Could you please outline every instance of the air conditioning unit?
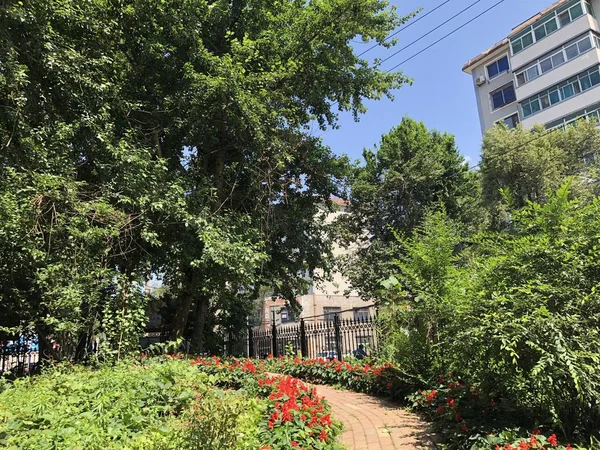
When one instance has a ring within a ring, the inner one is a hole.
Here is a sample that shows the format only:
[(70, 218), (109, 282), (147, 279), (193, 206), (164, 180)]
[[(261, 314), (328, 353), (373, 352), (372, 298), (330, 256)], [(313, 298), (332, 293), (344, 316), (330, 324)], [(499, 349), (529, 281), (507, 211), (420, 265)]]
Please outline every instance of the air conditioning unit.
[(483, 75), (478, 77), (477, 77), (475, 81), (478, 86), (481, 86), (487, 82), (487, 80), (485, 76)]

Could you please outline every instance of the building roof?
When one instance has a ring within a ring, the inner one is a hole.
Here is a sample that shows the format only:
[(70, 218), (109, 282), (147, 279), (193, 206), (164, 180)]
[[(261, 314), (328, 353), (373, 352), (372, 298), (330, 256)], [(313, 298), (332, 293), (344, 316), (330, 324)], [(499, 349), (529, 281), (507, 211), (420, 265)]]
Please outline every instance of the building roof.
[(570, 1), (571, 0), (558, 0), (548, 7), (523, 22), (512, 29), (508, 36), (508, 37), (497, 43), (489, 49), (480, 54), (469, 61), (463, 66), (462, 70), (465, 71), (503, 46), (508, 43), (510, 37), (518, 33), (543, 18), (547, 14), (553, 10)]
[(333, 203), (337, 205), (343, 206), (347, 206), (348, 204), (348, 202), (340, 198), (335, 197), (331, 197), (330, 200)]

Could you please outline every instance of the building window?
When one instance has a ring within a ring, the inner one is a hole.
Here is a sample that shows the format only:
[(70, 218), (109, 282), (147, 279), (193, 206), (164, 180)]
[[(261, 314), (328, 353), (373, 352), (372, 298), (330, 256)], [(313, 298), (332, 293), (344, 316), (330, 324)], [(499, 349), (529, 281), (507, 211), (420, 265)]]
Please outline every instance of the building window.
[(340, 314), (341, 312), (341, 307), (325, 307), (323, 308), (324, 320), (328, 322), (332, 322), (333, 321), (336, 314)]
[(508, 57), (504, 56), (490, 65), (486, 66), (488, 77), (490, 80), (496, 77), (501, 74), (509, 71)]
[(500, 89), (491, 93), (490, 95), (492, 103), (492, 107), (494, 110), (504, 106), (515, 101), (516, 99), (513, 83), (509, 84)]
[(537, 60), (534, 64), (520, 72), (516, 75), (518, 86), (522, 86), (532, 80), (563, 64), (567, 61), (575, 58), (581, 54), (593, 48), (590, 36), (587, 36), (574, 42), (567, 44), (548, 56), (545, 56)]
[(600, 72), (599, 67), (594, 67), (559, 84), (522, 102), (521, 105), (524, 117), (528, 117), (542, 110), (550, 107), (565, 100), (600, 84)]
[(357, 308), (359, 309), (354, 309), (353, 314), (354, 312), (354, 320), (357, 321), (365, 322), (369, 320), (370, 319), (369, 308)]
[(562, 118), (558, 120), (547, 123), (545, 126), (546, 129), (561, 128), (566, 128), (567, 126), (576, 124), (576, 122), (583, 119), (588, 120), (592, 120), (600, 121), (600, 104), (596, 104), (589, 107), (571, 114)]
[(510, 129), (511, 129), (515, 128), (518, 124), (519, 122), (519, 118), (518, 113), (516, 113), (512, 115), (501, 120), (495, 123), (499, 124), (503, 123), (504, 124)]
[(294, 316), (291, 310), (290, 311), (287, 307), (283, 307), (280, 312), (281, 318), (281, 322), (284, 323), (294, 322), (295, 320)]
[(586, 6), (585, 10), (583, 4), (582, 0), (573, 0), (565, 6), (554, 11), (544, 18), (541, 24), (535, 24), (528, 27), (520, 33), (510, 39), (511, 47), (513, 55), (520, 52), (534, 43), (557, 31), (560, 28), (567, 25), (585, 13), (586, 11), (592, 15), (591, 6), (588, 8), (588, 1), (585, 2)]

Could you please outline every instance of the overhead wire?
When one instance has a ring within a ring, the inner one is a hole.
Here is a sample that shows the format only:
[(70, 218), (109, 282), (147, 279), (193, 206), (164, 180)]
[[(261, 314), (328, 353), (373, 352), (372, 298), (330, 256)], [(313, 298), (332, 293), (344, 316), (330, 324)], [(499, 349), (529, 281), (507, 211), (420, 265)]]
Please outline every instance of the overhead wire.
[[(446, 4), (452, 0), (447, 0), (442, 3), (430, 11), (429, 11), (421, 16), (419, 16), (416, 20), (409, 22), (409, 24), (386, 37), (384, 42), (397, 35), (411, 26), (417, 23), (426, 17), (442, 7)], [(358, 57), (362, 56), (368, 52), (380, 46), (380, 44), (375, 44), (358, 55)]]
[(477, 0), (472, 3), (462, 10), (443, 22), (411, 42), (379, 62), (379, 64), (382, 64), (423, 39), (436, 31), (446, 24), (481, 2), (483, 0)]
[[(482, 12), (463, 24), (437, 40), (428, 46), (399, 63), (387, 70), (388, 73), (394, 70), (403, 64), (409, 61), (423, 53), (463, 28), (476, 20), (481, 17), (488, 12), (492, 10), (507, 0), (501, 0), (496, 3)], [(382, 61), (383, 62), (388, 60), (395, 55), (391, 55), (391, 56)]]

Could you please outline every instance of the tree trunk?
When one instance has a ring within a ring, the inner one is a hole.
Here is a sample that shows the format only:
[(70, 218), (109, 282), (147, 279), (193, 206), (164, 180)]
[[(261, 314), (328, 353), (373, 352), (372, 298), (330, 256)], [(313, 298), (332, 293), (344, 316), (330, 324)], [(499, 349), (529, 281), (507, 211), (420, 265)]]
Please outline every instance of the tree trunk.
[(206, 296), (201, 296), (197, 301), (197, 306), (195, 316), (195, 321), (193, 331), (191, 338), (191, 345), (192, 351), (201, 354), (204, 350), (205, 338), (205, 327), (209, 304), (209, 298)]
[(174, 340), (183, 337), (188, 323), (191, 308), (193, 304), (194, 296), (194, 290), (195, 276), (192, 269), (187, 269), (186, 276), (184, 282), (184, 286), (181, 293), (178, 297), (178, 302), (176, 306), (176, 312), (173, 320), (170, 340)]

